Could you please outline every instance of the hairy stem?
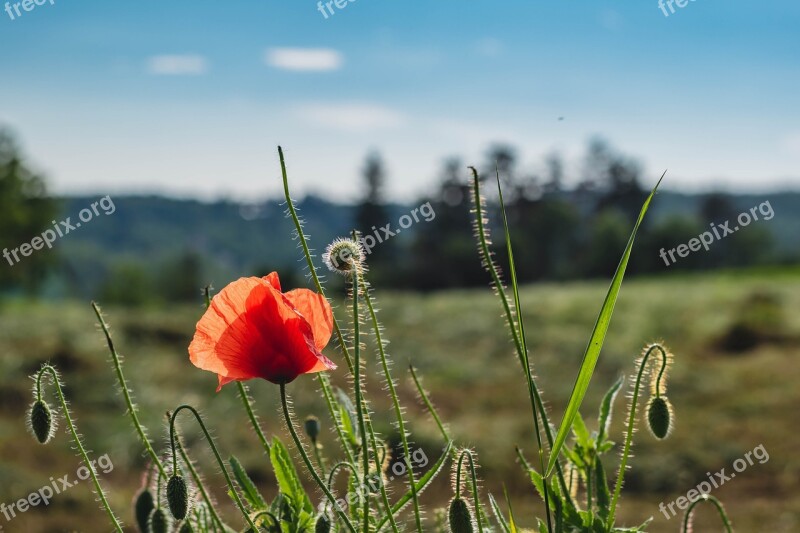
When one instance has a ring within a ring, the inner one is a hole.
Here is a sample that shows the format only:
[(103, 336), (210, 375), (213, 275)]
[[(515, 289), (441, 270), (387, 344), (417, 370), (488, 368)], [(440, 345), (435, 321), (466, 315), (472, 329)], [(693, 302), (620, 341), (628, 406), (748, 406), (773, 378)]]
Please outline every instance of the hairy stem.
[(477, 480), (477, 478), (473, 456), (470, 450), (463, 450), (459, 457), (456, 473), (456, 497), (460, 499), (461, 481), (461, 477), (463, 461), (465, 457), (468, 459), (470, 470), (470, 479), (476, 513), (478, 528), (479, 533), (483, 533), (483, 527), (484, 517), (481, 510)]
[(185, 404), (178, 407), (173, 413), (170, 419), (170, 441), (172, 452), (173, 468), (173, 472), (177, 472), (176, 436), (175, 431), (175, 421), (178, 414), (183, 410), (188, 410), (193, 414), (205, 437), (213, 453), (222, 472), (228, 486), (230, 494), (249, 526), (256, 532), (256, 527), (246, 509), (232, 481), (225, 465), (214, 442), (201, 417), (194, 407)]
[(691, 530), (691, 520), (695, 505), (696, 506), (705, 501), (711, 502), (715, 507), (726, 529), (727, 533), (732, 533), (732, 526), (725, 510), (720, 501), (715, 497), (709, 494), (703, 494), (700, 499), (694, 501), (687, 509), (682, 526), (681, 533), (689, 533)]
[(643, 377), (649, 357), (654, 350), (659, 350), (662, 357), (662, 364), (661, 371), (658, 378), (660, 380), (667, 365), (667, 355), (663, 347), (658, 344), (653, 344), (646, 352), (642, 358), (635, 383), (627, 425), (625, 441), (618, 472), (608, 518), (607, 523), (609, 528), (613, 527), (616, 508), (621, 491), (625, 471), (630, 453), (635, 422), (635, 418), (639, 393), (641, 386), (641, 381)]
[(97, 475), (80, 438), (70, 414), (63, 392), (58, 373), (54, 367), (46, 363), (38, 372), (36, 382), (37, 401), (42, 399), (42, 378), (45, 373), (49, 373), (51, 375), (64, 416), (74, 442), (83, 461), (85, 467), (89, 472), (91, 477), (97, 494), (107, 514), (118, 532), (123, 533), (122, 527), (112, 510), (98, 479)]

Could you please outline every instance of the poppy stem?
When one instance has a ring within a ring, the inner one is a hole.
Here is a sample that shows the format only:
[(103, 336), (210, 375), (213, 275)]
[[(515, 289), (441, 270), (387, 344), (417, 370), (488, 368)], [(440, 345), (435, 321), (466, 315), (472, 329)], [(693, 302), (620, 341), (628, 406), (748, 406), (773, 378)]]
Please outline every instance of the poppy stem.
[(631, 400), (627, 425), (625, 441), (618, 472), (613, 495), (608, 515), (607, 524), (610, 528), (614, 523), (616, 508), (621, 491), (625, 471), (630, 453), (633, 433), (635, 425), (635, 417), (638, 399), (641, 383), (648, 360), (651, 354), (655, 350), (659, 350), (662, 357), (662, 365), (658, 377), (659, 384), (668, 363), (668, 358), (666, 352), (662, 346), (658, 344), (653, 344), (642, 356), (636, 381), (635, 381), (633, 394)]
[(308, 454), (299, 437), (294, 426), (288, 405), (285, 384), (281, 382), (280, 389), (282, 408), (287, 427), (302, 458), (308, 470), (318, 485), (323, 491), (339, 517), (345, 524), (351, 533), (356, 533), (356, 529), (327, 486), (315, 469)]
[(173, 472), (177, 473), (176, 435), (175, 428), (175, 422), (178, 414), (183, 410), (189, 410), (193, 415), (201, 428), (208, 443), (216, 459), (228, 486), (229, 492), (246, 521), (251, 528), (256, 531), (256, 527), (246, 509), (232, 481), (225, 465), (214, 442), (203, 421), (196, 409), (189, 405), (185, 404), (178, 407), (173, 413), (170, 419), (170, 441), (173, 463)]
[(123, 533), (123, 529), (112, 510), (98, 479), (93, 465), (89, 458), (74, 424), (69, 411), (57, 370), (49, 364), (45, 364), (39, 371), (36, 378), (36, 389), (37, 399), (41, 399), (42, 395), (42, 376), (47, 373), (51, 375), (64, 416), (67, 425), (79, 454), (84, 462), (85, 467), (89, 472), (91, 477), (97, 494), (107, 514), (111, 520), (115, 528), (119, 533)]
[(123, 395), (129, 415), (141, 441), (152, 461), (161, 475), (165, 475), (163, 463), (150, 442), (145, 429), (139, 420), (137, 410), (132, 398), (127, 382), (122, 369), (121, 359), (115, 348), (107, 325), (102, 316), (101, 310), (95, 301), (91, 304), (98, 321), (105, 336), (114, 367), (118, 383)]
[[(175, 441), (183, 462), (187, 468), (201, 496), (207, 507), (212, 519), (222, 532), (226, 530), (225, 526), (216, 511), (205, 487), (197, 471), (187, 453), (180, 439), (180, 435), (176, 430)], [(167, 419), (171, 417), (171, 413), (167, 413)]]
[(467, 457), (470, 469), (470, 478), (478, 526), (479, 533), (483, 533), (483, 521), (484, 517), (481, 510), (476, 472), (473, 455), (470, 450), (465, 449), (461, 453), (459, 457), (456, 474), (456, 497), (460, 499), (461, 487), (461, 477), (464, 457)]
[(405, 423), (393, 378), (390, 371), (384, 342), (381, 335), (381, 330), (376, 311), (369, 293), (371, 288), (365, 279), (364, 281), (364, 298), (370, 315), (384, 375), (392, 400), (403, 448), (404, 455), (403, 459), (406, 465), (412, 497), (416, 526), (418, 531), (422, 533), (422, 527), (421, 514), (412, 464), (410, 460), (411, 455)]
[[(361, 377), (361, 348), (359, 302), (360, 293), (359, 272), (355, 267), (352, 271), (353, 311), (353, 342), (354, 364), (354, 378), (355, 398), (359, 428), (361, 436), (361, 449), (363, 465), (363, 487), (367, 488), (369, 481), (369, 454), (368, 439), (364, 417), (364, 407), (362, 398)], [(369, 533), (369, 498), (365, 496), (363, 508), (364, 533)]]

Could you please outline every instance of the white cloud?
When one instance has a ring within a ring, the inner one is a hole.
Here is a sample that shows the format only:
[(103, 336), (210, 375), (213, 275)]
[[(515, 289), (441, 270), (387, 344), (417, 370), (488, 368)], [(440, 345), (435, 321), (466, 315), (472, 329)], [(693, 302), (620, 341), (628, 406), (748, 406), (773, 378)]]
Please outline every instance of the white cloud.
[(264, 58), (267, 65), (277, 68), (287, 70), (308, 72), (321, 71), (332, 71), (340, 69), (344, 62), (344, 58), (342, 54), (336, 50), (327, 48), (286, 48), (271, 48), (266, 50)]
[(395, 110), (379, 105), (364, 103), (344, 103), (342, 104), (308, 104), (298, 107), (295, 111), (298, 117), (313, 125), (351, 133), (396, 128), (406, 123), (406, 117)]
[(800, 155), (800, 133), (795, 133), (787, 136), (782, 140), (781, 144), (784, 151), (790, 154), (795, 155)]
[(182, 55), (161, 55), (150, 57), (147, 62), (147, 70), (150, 74), (159, 75), (200, 75), (207, 72), (208, 66), (206, 58), (200, 55), (188, 54)]

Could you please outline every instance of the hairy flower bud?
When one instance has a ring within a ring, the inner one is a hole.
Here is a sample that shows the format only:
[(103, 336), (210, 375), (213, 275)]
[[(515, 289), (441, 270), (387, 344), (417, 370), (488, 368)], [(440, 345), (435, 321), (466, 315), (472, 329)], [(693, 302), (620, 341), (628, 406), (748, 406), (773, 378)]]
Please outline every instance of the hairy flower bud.
[(151, 514), (155, 507), (155, 503), (153, 495), (147, 487), (145, 487), (139, 492), (134, 501), (134, 512), (137, 525), (139, 529), (142, 533), (148, 533), (148, 521)]
[(167, 533), (171, 528), (171, 520), (165, 511), (160, 508), (155, 508), (151, 514), (148, 521), (148, 531), (151, 533)]
[(666, 396), (657, 396), (650, 399), (648, 404), (647, 413), (648, 426), (652, 434), (659, 440), (664, 439), (668, 436), (672, 430), (672, 417), (673, 419), (672, 407)]
[(319, 419), (313, 416), (309, 416), (304, 422), (304, 426), (306, 434), (308, 435), (312, 442), (316, 443), (321, 428)]
[(322, 257), (325, 264), (332, 271), (343, 275), (347, 275), (362, 268), (365, 258), (364, 249), (360, 243), (350, 239), (338, 238), (328, 246)]
[(186, 517), (188, 509), (188, 488), (185, 479), (179, 475), (173, 475), (168, 482), (167, 487), (167, 499), (170, 511), (175, 519), (180, 520)]
[(46, 444), (52, 438), (55, 428), (51, 410), (48, 404), (42, 400), (36, 400), (29, 411), (29, 425), (32, 432), (40, 444)]
[(471, 512), (466, 501), (461, 498), (454, 498), (450, 504), (449, 513), (449, 519), (450, 529), (452, 533), (473, 533), (473, 528)]
[(180, 529), (179, 529), (178, 533), (194, 533), (194, 530), (190, 522), (188, 520), (183, 522)]

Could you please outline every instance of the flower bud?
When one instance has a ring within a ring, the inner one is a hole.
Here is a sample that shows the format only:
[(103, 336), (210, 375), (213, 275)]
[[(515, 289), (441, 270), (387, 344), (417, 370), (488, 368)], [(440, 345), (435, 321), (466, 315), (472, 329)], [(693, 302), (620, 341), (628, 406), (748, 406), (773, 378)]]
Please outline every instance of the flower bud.
[(170, 511), (175, 519), (180, 520), (186, 517), (188, 509), (188, 488), (185, 479), (179, 475), (173, 475), (168, 482), (167, 487), (167, 499)]
[(325, 514), (321, 514), (317, 520), (315, 527), (315, 533), (329, 533), (331, 530), (331, 523)]
[(659, 440), (664, 439), (669, 435), (672, 429), (672, 417), (673, 419), (672, 407), (666, 396), (657, 396), (650, 399), (648, 405), (647, 414), (648, 426), (652, 434)]
[(178, 531), (178, 533), (194, 533), (194, 530), (190, 522), (187, 520), (182, 523), (181, 527)]
[(54, 432), (54, 423), (51, 410), (48, 404), (42, 400), (36, 400), (29, 411), (29, 425), (38, 442), (45, 445), (52, 437)]
[(171, 520), (165, 511), (160, 508), (155, 508), (151, 514), (148, 521), (148, 529), (149, 533), (167, 533), (171, 527)]
[(452, 533), (473, 533), (473, 527), (471, 513), (467, 502), (461, 498), (454, 498), (450, 504), (449, 513), (449, 519), (450, 529)]
[(137, 525), (139, 529), (142, 533), (148, 533), (148, 521), (151, 514), (155, 507), (153, 495), (147, 487), (145, 487), (139, 492), (134, 501), (134, 512)]
[(305, 431), (313, 443), (316, 443), (317, 439), (320, 432), (320, 424), (319, 419), (313, 416), (310, 416), (305, 420), (304, 425)]
[(325, 264), (332, 271), (343, 275), (347, 275), (358, 270), (362, 267), (365, 257), (364, 249), (360, 243), (350, 239), (339, 238), (328, 246), (322, 257)]

